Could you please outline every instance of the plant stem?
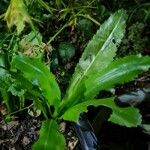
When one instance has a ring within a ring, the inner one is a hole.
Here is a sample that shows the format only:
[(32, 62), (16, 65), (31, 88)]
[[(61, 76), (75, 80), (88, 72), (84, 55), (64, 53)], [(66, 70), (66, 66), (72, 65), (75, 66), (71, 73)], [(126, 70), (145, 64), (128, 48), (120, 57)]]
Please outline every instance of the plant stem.
[(51, 37), (49, 41), (48, 40), (47, 45), (48, 45), (61, 33), (68, 25), (68, 23), (67, 23), (59, 29), (56, 33), (56, 34), (53, 35), (53, 37)]
[(9, 113), (5, 115), (10, 115), (10, 116), (20, 112), (24, 110), (28, 109), (34, 105), (35, 104), (32, 104), (28, 106), (17, 111), (10, 113)]
[(79, 14), (75, 15), (78, 16), (83, 17), (90, 20), (96, 24), (96, 25), (100, 26), (100, 23), (89, 15)]
[(0, 15), (0, 19), (1, 19), (5, 17), (5, 13)]
[(12, 36), (11, 40), (10, 41), (7, 49), (10, 49), (13, 43), (15, 36), (15, 32)]
[(38, 0), (39, 4), (43, 7), (48, 11), (50, 11), (48, 12), (52, 14), (52, 11), (56, 11), (58, 10), (47, 5), (44, 1), (40, 0)]
[(128, 18), (128, 22), (130, 22), (131, 18), (132, 18), (134, 13), (139, 9), (146, 6), (150, 6), (150, 3), (145, 3), (140, 5), (139, 5), (135, 8), (133, 10), (129, 16)]

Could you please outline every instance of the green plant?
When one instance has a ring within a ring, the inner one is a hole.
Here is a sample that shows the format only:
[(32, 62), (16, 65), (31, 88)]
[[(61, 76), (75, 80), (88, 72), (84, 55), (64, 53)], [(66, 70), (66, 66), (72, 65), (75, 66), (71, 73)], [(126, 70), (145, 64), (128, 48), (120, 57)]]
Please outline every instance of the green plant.
[[(33, 83), (30, 82), (19, 73), (18, 72), (16, 73), (10, 70), (10, 64), (8, 58), (10, 54), (8, 53), (0, 53), (0, 91), (0, 96), (2, 100), (2, 102), (6, 104), (7, 108), (8, 108), (8, 116), (6, 115), (7, 118), (9, 115), (10, 113), (14, 113), (17, 109), (17, 111), (22, 111), (20, 110), (24, 109), (25, 99), (35, 100), (33, 99), (37, 98), (35, 99), (40, 98), (40, 94), (38, 88), (37, 88), (31, 84)], [(38, 57), (37, 59), (39, 59)]]
[(71, 43), (63, 42), (59, 44), (59, 49), (58, 47), (59, 54), (63, 61), (64, 60), (65, 61), (71, 59), (75, 54), (75, 48), (74, 47)]
[(75, 72), (73, 76), (65, 96), (61, 101), (61, 92), (53, 74), (49, 71), (45, 64), (38, 59), (32, 59), (25, 56), (21, 54), (14, 56), (11, 64), (12, 70), (16, 75), (19, 70), (21, 76), (28, 80), (32, 85), (38, 87), (41, 94), (39, 98), (33, 98), (35, 106), (43, 112), (46, 118), (46, 121), (43, 121), (42, 126), (40, 131), (40, 135), (39, 139), (33, 146), (34, 150), (42, 149), (55, 150), (65, 149), (65, 140), (59, 129), (59, 123), (63, 120), (72, 121), (76, 122), (78, 120), (80, 113), (87, 111), (88, 106), (92, 105), (96, 107), (101, 105), (112, 109), (112, 113), (109, 120), (117, 124), (129, 127), (134, 127), (140, 125), (141, 121), (141, 116), (137, 108), (132, 107), (124, 108), (120, 108), (114, 104), (114, 97), (112, 97), (101, 99), (93, 99), (100, 91), (104, 90), (108, 90), (117, 84), (122, 84), (131, 80), (135, 78), (138, 74), (148, 70), (150, 66), (150, 57), (146, 56), (134, 55), (128, 56), (114, 60), (119, 43), (120, 43), (125, 31), (125, 22), (127, 18), (126, 12), (124, 10), (120, 10), (110, 16), (110, 17), (100, 28), (86, 47), (76, 67)]

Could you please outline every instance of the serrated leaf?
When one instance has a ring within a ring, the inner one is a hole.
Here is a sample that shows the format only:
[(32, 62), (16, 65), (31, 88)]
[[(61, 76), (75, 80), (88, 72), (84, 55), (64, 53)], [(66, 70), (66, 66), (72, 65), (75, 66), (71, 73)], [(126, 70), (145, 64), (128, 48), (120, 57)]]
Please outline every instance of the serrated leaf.
[(100, 73), (96, 73), (92, 75), (89, 79), (85, 80), (86, 91), (84, 95), (86, 99), (90, 99), (94, 97), (98, 92), (102, 90), (106, 90), (113, 87), (116, 84), (122, 84), (129, 81), (133, 80), (139, 74), (143, 72), (148, 70), (150, 67), (150, 57), (148, 56), (144, 56), (130, 55), (132, 56), (127, 56), (123, 58), (118, 59), (113, 62), (104, 70)]
[(33, 85), (39, 86), (40, 90), (41, 90), (43, 95), (47, 100), (49, 105), (54, 105), (56, 108), (59, 104), (61, 99), (60, 92), (58, 85), (53, 75), (43, 63), (38, 59), (31, 59), (27, 57), (20, 54), (20, 55), (14, 57), (12, 63), (12, 68), (16, 69), (21, 71), (25, 77), (26, 78), (33, 83)]
[(8, 27), (10, 28), (15, 25), (17, 27), (17, 31), (19, 35), (23, 30), (25, 26), (25, 22), (31, 23), (31, 20), (29, 15), (28, 14), (24, 3), (23, 0), (11, 0), (10, 3), (10, 4), (5, 14), (5, 18), (4, 18), (7, 22)]
[(52, 120), (47, 120), (43, 122), (42, 125), (40, 132), (40, 136), (37, 142), (33, 145), (32, 149), (35, 150), (65, 150), (65, 140), (64, 136), (60, 133), (59, 128), (59, 127), (56, 121)]
[[(91, 76), (96, 72), (100, 72), (106, 68), (113, 60), (116, 54), (117, 48), (117, 47), (121, 41), (125, 31), (125, 23), (127, 16), (125, 11), (123, 10), (119, 10), (119, 11), (110, 16), (110, 17), (100, 28), (89, 43), (85, 49), (83, 54), (75, 70), (75, 72), (71, 81), (70, 86), (67, 92), (65, 99), (65, 101), (76, 101), (77, 104), (79, 99), (78, 96), (84, 92), (84, 90), (82, 80)], [(80, 88), (80, 94), (78, 91)]]
[(134, 108), (135, 107), (121, 108), (115, 105), (113, 98), (105, 98), (107, 99), (102, 99), (96, 100), (98, 99), (86, 101), (76, 105), (68, 109), (62, 116), (63, 119), (69, 121), (77, 121), (80, 115), (80, 113), (85, 112), (87, 112), (87, 107), (91, 105), (96, 106), (94, 107), (100, 106), (104, 106), (109, 108), (112, 109), (112, 113), (109, 119), (109, 121), (113, 122), (113, 123), (128, 127), (135, 127), (141, 124), (141, 116), (138, 109)]

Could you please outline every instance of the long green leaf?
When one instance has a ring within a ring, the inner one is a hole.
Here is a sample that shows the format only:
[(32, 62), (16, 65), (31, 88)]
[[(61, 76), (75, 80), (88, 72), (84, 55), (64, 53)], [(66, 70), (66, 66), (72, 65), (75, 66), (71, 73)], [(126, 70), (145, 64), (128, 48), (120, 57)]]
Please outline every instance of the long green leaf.
[(42, 126), (40, 132), (40, 136), (37, 142), (33, 145), (32, 149), (35, 150), (64, 150), (65, 148), (65, 140), (64, 136), (60, 133), (59, 128), (59, 126), (56, 121), (52, 120), (47, 120), (42, 123)]
[(110, 121), (117, 124), (128, 127), (135, 127), (141, 124), (141, 116), (138, 110), (139, 109), (137, 109), (133, 107), (123, 108), (119, 108), (121, 107), (116, 106), (113, 100), (115, 98), (106, 98), (108, 99), (91, 100), (83, 102), (72, 107), (65, 112), (62, 116), (62, 117), (64, 120), (73, 121), (77, 121), (79, 117), (80, 113), (85, 112), (87, 111), (87, 107), (91, 105), (96, 106), (94, 107), (100, 106), (104, 106), (109, 108), (112, 109), (112, 113), (109, 119), (109, 121)]
[(43, 63), (38, 59), (31, 59), (27, 57), (20, 54), (19, 56), (15, 56), (13, 59), (12, 64), (12, 68), (18, 69), (19, 70), (23, 73), (25, 77), (35, 85), (39, 86), (40, 90), (41, 90), (43, 95), (47, 100), (49, 105), (54, 105), (56, 108), (59, 104), (61, 99), (60, 92), (58, 85), (53, 75)]
[[(92, 39), (88, 44), (84, 51), (84, 52), (75, 70), (75, 72), (71, 81), (70, 86), (67, 92), (65, 99), (65, 101), (69, 101), (68, 100), (73, 102), (72, 105), (78, 101), (80, 99), (81, 101), (81, 95), (85, 89), (82, 80), (91, 76), (96, 72), (100, 72), (106, 68), (113, 60), (116, 54), (117, 48), (124, 34), (125, 28), (125, 23), (127, 16), (125, 11), (123, 10), (119, 10), (119, 11), (110, 16), (110, 17), (100, 28)], [(80, 87), (80, 93), (79, 90), (78, 90)], [(80, 94), (80, 98), (78, 97)]]
[(142, 71), (147, 71), (150, 67), (150, 58), (149, 56), (141, 57), (143, 56), (130, 55), (132, 56), (127, 56), (123, 58), (118, 59), (113, 62), (104, 70), (100, 73), (96, 73), (85, 81), (86, 91), (84, 95), (85, 97), (85, 99), (90, 99), (92, 98), (102, 90), (106, 90), (113, 87), (116, 84), (122, 84), (129, 81), (133, 80), (138, 74), (144, 72)]
[[(3, 77), (6, 76), (7, 71), (4, 68), (6, 68), (7, 65), (6, 65), (7, 60), (6, 59), (7, 56), (4, 55), (5, 55), (0, 53), (0, 77)], [(3, 67), (5, 67), (3, 68)]]

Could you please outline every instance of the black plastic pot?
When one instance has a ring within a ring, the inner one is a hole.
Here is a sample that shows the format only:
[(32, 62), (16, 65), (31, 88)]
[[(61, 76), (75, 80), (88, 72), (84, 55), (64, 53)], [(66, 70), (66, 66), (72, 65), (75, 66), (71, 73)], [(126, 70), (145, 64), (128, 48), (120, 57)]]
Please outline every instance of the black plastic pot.
[(81, 114), (78, 122), (77, 123), (73, 123), (73, 126), (74, 128), (79, 141), (79, 145), (81, 146), (77, 146), (77, 149), (82, 150), (99, 150), (99, 146), (100, 147), (98, 143), (97, 139), (94, 133), (91, 125), (86, 116), (86, 114), (82, 113), (84, 114)]
[[(76, 123), (74, 123), (72, 124), (74, 128), (79, 141), (79, 144), (76, 149), (79, 150), (98, 150), (100, 149), (100, 145), (98, 141), (90, 123), (87, 118), (85, 113), (82, 113), (80, 116), (79, 121)], [(131, 105), (137, 105), (143, 102), (150, 102), (150, 90), (149, 88), (147, 89), (138, 89), (134, 91), (129, 92), (122, 95), (117, 96), (115, 99), (116, 106), (117, 105), (121, 107), (127, 107)]]
[(145, 102), (150, 103), (150, 88), (145, 88), (141, 89), (136, 89), (135, 91), (131, 91), (131, 92), (120, 95), (115, 98), (115, 102), (118, 106), (122, 107), (126, 107), (131, 106), (129, 105), (135, 106), (143, 102)]

